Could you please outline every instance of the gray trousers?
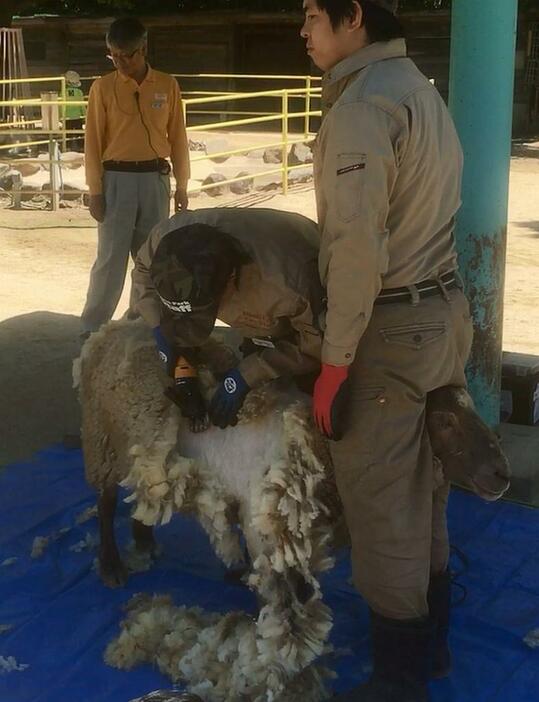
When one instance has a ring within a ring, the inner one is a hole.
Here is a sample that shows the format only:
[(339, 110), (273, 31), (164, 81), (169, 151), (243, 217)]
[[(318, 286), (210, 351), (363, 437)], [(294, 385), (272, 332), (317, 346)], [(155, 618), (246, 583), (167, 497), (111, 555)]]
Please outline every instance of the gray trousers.
[[(81, 316), (81, 329), (83, 333), (96, 331), (113, 317), (124, 287), (129, 255), (135, 258), (140, 247), (145, 241), (156, 224), (170, 216), (170, 177), (155, 173), (132, 173), (107, 171), (104, 175), (103, 188), (105, 203), (105, 219), (98, 227), (98, 241), (97, 256), (91, 271), (86, 303)], [(134, 309), (130, 297), (130, 310)]]

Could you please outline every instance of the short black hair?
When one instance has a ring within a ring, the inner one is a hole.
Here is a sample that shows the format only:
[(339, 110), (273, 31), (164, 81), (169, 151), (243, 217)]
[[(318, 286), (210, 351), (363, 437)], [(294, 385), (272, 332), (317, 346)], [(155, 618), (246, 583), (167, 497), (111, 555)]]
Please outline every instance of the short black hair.
[[(356, 0), (363, 10), (363, 22), (369, 38), (371, 42), (386, 41), (405, 37), (404, 27), (396, 16), (387, 10), (367, 0)], [(326, 12), (330, 19), (332, 26), (335, 30), (347, 19), (354, 15), (354, 0), (316, 0), (318, 8)]]
[(107, 44), (120, 48), (129, 48), (138, 43), (140, 44), (146, 40), (147, 36), (147, 31), (143, 24), (137, 18), (131, 17), (123, 17), (113, 21), (108, 30), (106, 37)]

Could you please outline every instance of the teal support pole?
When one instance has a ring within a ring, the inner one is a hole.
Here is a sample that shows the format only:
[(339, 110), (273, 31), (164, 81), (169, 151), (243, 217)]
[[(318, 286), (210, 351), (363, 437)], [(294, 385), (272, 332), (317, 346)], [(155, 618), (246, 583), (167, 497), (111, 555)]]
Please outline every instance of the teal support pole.
[(463, 204), (457, 218), (456, 236), (460, 265), (474, 320), (475, 337), (468, 369), (468, 378), (472, 396), (481, 415), (490, 425), (498, 425), (499, 418), (503, 317), (503, 303), (510, 159), (518, 0), (452, 0), (452, 17), (449, 104), (464, 151)]

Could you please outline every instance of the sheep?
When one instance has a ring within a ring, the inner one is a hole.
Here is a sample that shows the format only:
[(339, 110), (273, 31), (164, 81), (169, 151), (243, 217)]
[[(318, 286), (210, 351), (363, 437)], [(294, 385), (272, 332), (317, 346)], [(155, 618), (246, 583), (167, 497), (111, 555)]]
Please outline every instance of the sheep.
[[(169, 521), (175, 511), (191, 512), (200, 520), (221, 560), (228, 566), (243, 562), (244, 555), (235, 525), (241, 524), (252, 566), (247, 583), (257, 593), (261, 610), (255, 622), (241, 612), (222, 617), (174, 607), (168, 599), (144, 599), (134, 602), (119, 638), (108, 647), (106, 661), (124, 669), (143, 661), (154, 662), (173, 679), (189, 679), (192, 691), (204, 693), (205, 699), (227, 702), (245, 696), (254, 700), (324, 699), (323, 671), (314, 665), (327, 648), (332, 615), (323, 603), (317, 574), (332, 567), (331, 540), (343, 521), (327, 443), (313, 427), (309, 398), (283, 379), (249, 392), (237, 427), (222, 431), (213, 427), (203, 434), (192, 433), (175, 406), (163, 395), (163, 384), (168, 382), (160, 366), (150, 332), (142, 322), (112, 322), (87, 341), (75, 369), (83, 415), (82, 435), (87, 480), (97, 489), (101, 544), (99, 558), (101, 578), (110, 586), (123, 585), (128, 575), (114, 542), (113, 523), (118, 483), (129, 489), (133, 504), (133, 535), (138, 549), (147, 553), (155, 548), (151, 526)], [(498, 499), (508, 487), (509, 470), (494, 433), (476, 416), (469, 395), (460, 388), (440, 388), (427, 397), (426, 421), (435, 455), (446, 475), (488, 499)], [(225, 345), (210, 341), (201, 352), (199, 372), (208, 398), (215, 383), (214, 376), (238, 362), (234, 354)]]
[[(163, 394), (162, 389), (167, 380), (158, 362), (151, 336), (143, 323), (116, 322), (91, 336), (75, 366), (75, 383), (79, 388), (83, 419), (83, 446), (87, 480), (97, 491), (101, 543), (99, 560), (101, 578), (109, 586), (122, 586), (127, 578), (127, 571), (120, 558), (114, 539), (113, 522), (118, 484), (136, 487), (137, 505), (133, 515), (133, 535), (138, 551), (151, 554), (155, 549), (151, 525), (168, 522), (174, 509), (192, 509), (194, 484), (174, 487), (179, 494), (173, 497), (171, 484), (183, 470), (188, 474), (194, 457), (204, 454), (205, 467), (198, 466), (196, 471), (205, 473), (204, 485), (196, 499), (201, 518), (219, 554), (227, 565), (242, 561), (238, 539), (229, 525), (240, 494), (259, 481), (259, 473), (254, 471), (253, 457), (268, 456), (280, 442), (281, 434), (275, 427), (284, 407), (295, 406), (295, 412), (300, 411), (302, 429), (307, 432), (320, 463), (327, 467), (327, 478), (331, 473), (329, 453), (323, 440), (310, 427), (307, 398), (298, 391), (280, 382), (251, 392), (242, 412), (239, 427), (225, 433), (213, 428), (199, 436), (192, 434), (176, 408)], [(426, 418), (434, 453), (449, 480), (472, 490), (487, 500), (499, 499), (509, 487), (509, 469), (495, 433), (476, 415), (470, 396), (463, 388), (444, 387), (428, 394)], [(228, 347), (214, 343), (208, 345), (201, 362), (209, 360), (215, 374), (226, 370), (238, 360)], [(247, 537), (256, 553), (257, 534), (248, 528)], [(264, 460), (257, 460), (258, 471), (267, 469)], [(211, 377), (206, 374), (206, 391), (210, 393)], [(267, 415), (269, 419), (252, 423), (253, 418)], [(249, 514), (243, 514), (242, 524), (250, 524)], [(213, 484), (217, 474), (224, 483), (219, 486)], [(181, 446), (182, 458), (176, 454), (177, 445)], [(228, 455), (234, 456), (234, 462), (223, 460)], [(167, 472), (175, 461), (175, 467), (171, 475)], [(244, 501), (243, 510), (251, 509)]]
[[(127, 575), (114, 541), (113, 520), (118, 483), (132, 489), (136, 505), (133, 515), (133, 532), (136, 545), (142, 551), (150, 551), (155, 547), (150, 525), (168, 522), (175, 510), (194, 512), (203, 524), (218, 554), (228, 566), (244, 560), (238, 536), (233, 526), (241, 509), (240, 522), (246, 526), (245, 537), (250, 551), (259, 555), (264, 532), (269, 528), (259, 515), (252, 513), (255, 501), (251, 493), (257, 490), (256, 505), (276, 498), (266, 486), (280, 483), (280, 490), (286, 491), (292, 481), (305, 475), (303, 484), (289, 488), (296, 491), (295, 498), (316, 517), (320, 508), (310, 504), (320, 483), (333, 513), (338, 511), (327, 444), (312, 428), (306, 396), (284, 383), (277, 382), (251, 391), (242, 410), (238, 426), (225, 432), (213, 427), (203, 434), (192, 434), (175, 406), (163, 394), (164, 377), (148, 330), (142, 323), (122, 322), (110, 324), (87, 341), (74, 371), (82, 409), (82, 436), (87, 481), (97, 490), (101, 542), (99, 558), (101, 576), (106, 585), (124, 585)], [(209, 343), (201, 355), (201, 363), (211, 356), (213, 373), (223, 372), (238, 360), (223, 344)], [(287, 507), (292, 530), (303, 528), (294, 521), (307, 516), (299, 514), (293, 499)], [(214, 377), (202, 368), (200, 373), (208, 393)]]

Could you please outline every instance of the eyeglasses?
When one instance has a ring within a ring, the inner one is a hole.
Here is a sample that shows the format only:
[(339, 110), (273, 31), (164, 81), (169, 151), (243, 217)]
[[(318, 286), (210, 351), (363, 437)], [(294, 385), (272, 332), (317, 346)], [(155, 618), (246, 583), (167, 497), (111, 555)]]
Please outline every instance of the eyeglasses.
[(116, 54), (106, 54), (106, 57), (113, 62), (124, 60), (130, 60), (134, 57), (136, 53), (140, 51), (142, 47), (139, 47), (130, 53), (126, 53), (124, 52)]

